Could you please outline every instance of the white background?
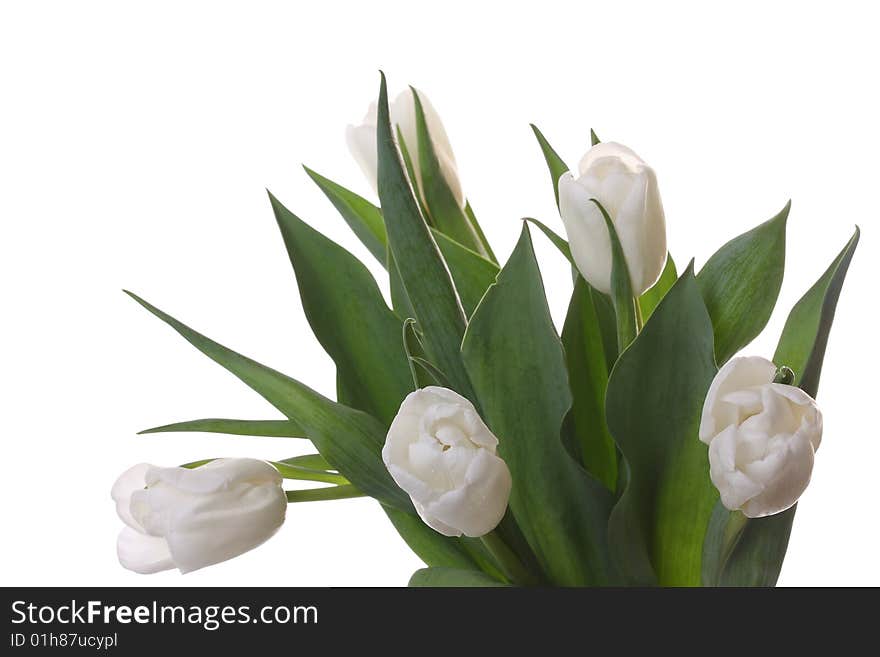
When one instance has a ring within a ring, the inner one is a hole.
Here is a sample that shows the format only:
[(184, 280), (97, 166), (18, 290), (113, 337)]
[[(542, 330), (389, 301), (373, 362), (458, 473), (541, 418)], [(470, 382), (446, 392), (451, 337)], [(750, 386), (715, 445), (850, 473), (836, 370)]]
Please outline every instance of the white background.
[[(629, 144), (657, 170), (667, 215), (670, 248), (680, 266), (695, 256), (698, 268), (724, 241), (771, 217), (792, 197), (786, 279), (768, 330), (746, 351), (769, 356), (788, 311), (860, 224), (864, 235), (840, 300), (819, 393), (826, 428), (811, 486), (802, 499), (781, 581), (786, 585), (879, 584), (877, 511), (876, 333), (878, 121), (876, 20), (861, 5), (838, 2), (821, 11), (805, 3), (737, 2), (726, 12), (703, 3), (553, 2), (373, 2), (180, 2), (5, 2), (0, 10), (0, 222), (2, 458), (0, 464), (2, 535), (1, 584), (212, 585), (402, 585), (419, 564), (372, 501), (360, 500), (290, 506), (286, 524), (271, 542), (237, 559), (184, 577), (174, 572), (146, 577), (124, 571), (115, 560), (116, 519), (108, 490), (119, 471), (140, 460), (169, 465), (220, 454), (280, 458), (311, 451), (302, 441), (187, 434), (137, 437), (135, 431), (160, 423), (203, 417), (276, 418), (272, 408), (122, 294), (125, 286), (224, 343), (332, 395), (334, 371), (303, 318), (293, 276), (263, 188), (269, 188), (291, 209), (381, 272), (301, 168), (301, 162), (372, 198), (371, 191), (344, 147), (344, 125), (359, 121), (385, 69), (393, 92), (412, 82), (429, 95), (451, 134), (465, 188), (502, 261), (512, 249), (522, 216), (534, 215), (561, 231), (543, 160), (527, 124), (534, 120), (569, 163), (578, 161), (593, 126), (602, 138)], [(571, 289), (566, 266), (542, 237), (535, 236), (554, 314), (560, 321)]]

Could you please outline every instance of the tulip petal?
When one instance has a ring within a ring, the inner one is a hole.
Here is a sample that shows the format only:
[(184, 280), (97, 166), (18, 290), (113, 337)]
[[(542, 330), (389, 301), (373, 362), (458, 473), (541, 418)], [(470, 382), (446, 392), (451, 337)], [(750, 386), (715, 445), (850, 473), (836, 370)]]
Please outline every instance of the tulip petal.
[(776, 467), (772, 478), (762, 493), (749, 500), (742, 508), (743, 513), (750, 518), (758, 518), (779, 513), (786, 510), (795, 504), (809, 484), (814, 462), (814, 453), (813, 448), (806, 436), (795, 436), (788, 443), (783, 453), (775, 455)]
[(772, 382), (777, 367), (769, 360), (759, 357), (741, 357), (732, 359), (725, 364), (714, 378), (706, 395), (700, 424), (699, 437), (702, 442), (709, 444), (714, 436), (731, 424), (739, 423), (740, 419), (737, 407), (723, 401), (726, 395), (735, 391)]
[(346, 141), (350, 152), (373, 189), (378, 194), (377, 176), (378, 166), (375, 109), (375, 102), (371, 105), (372, 123), (367, 122), (366, 117), (364, 124), (357, 126), (348, 125), (346, 129)]
[(115, 501), (117, 513), (121, 520), (130, 527), (136, 530), (142, 529), (141, 525), (132, 515), (130, 507), (132, 495), (146, 486), (146, 473), (152, 466), (146, 463), (140, 463), (126, 470), (116, 481), (111, 490), (111, 497)]
[(130, 527), (126, 527), (120, 532), (117, 542), (117, 555), (121, 565), (128, 569), (141, 574), (150, 574), (170, 569), (175, 567), (167, 543), (164, 538), (146, 535)]
[(560, 214), (566, 229), (572, 256), (579, 271), (592, 286), (604, 294), (611, 293), (611, 269), (612, 265), (611, 244), (606, 224), (600, 210), (590, 199), (597, 197), (595, 192), (585, 187), (568, 172), (560, 177), (558, 185)]
[(590, 148), (581, 159), (579, 163), (579, 171), (582, 176), (586, 173), (600, 160), (604, 158), (609, 158), (609, 160), (618, 160), (622, 162), (627, 166), (634, 169), (643, 164), (643, 160), (633, 151), (627, 147), (617, 142), (600, 142)]

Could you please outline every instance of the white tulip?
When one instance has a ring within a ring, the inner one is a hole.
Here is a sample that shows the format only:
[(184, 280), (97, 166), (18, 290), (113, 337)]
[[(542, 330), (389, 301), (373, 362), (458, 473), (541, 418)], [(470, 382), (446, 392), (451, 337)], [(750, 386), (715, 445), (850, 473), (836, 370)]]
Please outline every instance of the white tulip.
[(427, 387), (409, 394), (404, 400), (388, 432), (382, 454), (384, 463), (394, 480), (411, 498), (415, 509), (426, 524), (445, 536), (483, 536), (495, 528), (505, 513), (512, 485), (511, 475), (505, 462), (496, 454), (497, 440), (468, 400), (451, 390), (439, 387)]
[(578, 179), (568, 171), (560, 177), (558, 184), (560, 214), (566, 229), (573, 258), (580, 272), (593, 287), (606, 294), (610, 293), (612, 260), (611, 245), (606, 223), (599, 209), (590, 199), (597, 199), (608, 213), (619, 238), (627, 265), (634, 294), (640, 295), (654, 284), (662, 272), (667, 257), (665, 217), (654, 171), (631, 150), (617, 143), (605, 142), (593, 146), (580, 161)]
[[(377, 111), (377, 104), (372, 102), (361, 124), (357, 126), (348, 125), (346, 132), (346, 139), (350, 151), (374, 189), (378, 194)], [(439, 115), (423, 92), (419, 92), (428, 131), (443, 175), (453, 195), (460, 207), (464, 208), (466, 202), (458, 176), (456, 164), (451, 145)], [(410, 157), (416, 178), (417, 189), (422, 190), (421, 173), (418, 154), (418, 144), (414, 94), (410, 88), (398, 95), (389, 108), (391, 125), (395, 130), (399, 128)]]
[(215, 460), (198, 468), (164, 467), (142, 464), (134, 466), (121, 475), (111, 491), (119, 516), (127, 526), (120, 533), (117, 544), (118, 559), (125, 568), (144, 574), (175, 568), (185, 573), (232, 558), (256, 547), (272, 536), (284, 521), (287, 505), (281, 474), (267, 462), (252, 459), (229, 458)]
[(799, 498), (809, 483), (814, 462), (814, 455), (820, 444), (822, 432), (822, 416), (813, 399), (798, 387), (773, 382), (777, 366), (761, 357), (741, 357), (732, 359), (722, 367), (711, 384), (704, 404), (699, 434), (700, 439), (709, 445), (710, 478), (720, 493), (723, 505), (730, 510), (740, 510), (748, 517), (757, 518), (782, 512), (792, 506)]

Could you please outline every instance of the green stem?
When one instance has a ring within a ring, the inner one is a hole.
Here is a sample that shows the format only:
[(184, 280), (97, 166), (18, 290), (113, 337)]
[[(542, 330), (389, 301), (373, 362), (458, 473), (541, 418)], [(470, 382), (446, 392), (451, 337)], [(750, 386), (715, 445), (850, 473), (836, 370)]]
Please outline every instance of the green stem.
[(345, 477), (339, 474), (278, 462), (268, 462), (277, 469), (283, 478), (295, 480), (302, 480), (334, 484), (339, 485), (346, 485), (350, 483)]
[(735, 511), (730, 514), (728, 522), (724, 530), (721, 556), (718, 571), (718, 577), (720, 579), (744, 531), (749, 519), (741, 511)]
[(497, 533), (495, 530), (481, 537), (481, 541), (498, 563), (505, 575), (513, 583), (523, 585), (535, 585), (539, 583), (536, 577), (528, 571), (519, 559)]
[(635, 313), (636, 325), (636, 331), (637, 335), (642, 331), (644, 324), (644, 320), (638, 297), (636, 296), (633, 300)]
[(365, 495), (354, 486), (349, 484), (347, 485), (334, 486), (312, 489), (286, 491), (288, 503), (335, 500), (342, 499), (360, 497)]

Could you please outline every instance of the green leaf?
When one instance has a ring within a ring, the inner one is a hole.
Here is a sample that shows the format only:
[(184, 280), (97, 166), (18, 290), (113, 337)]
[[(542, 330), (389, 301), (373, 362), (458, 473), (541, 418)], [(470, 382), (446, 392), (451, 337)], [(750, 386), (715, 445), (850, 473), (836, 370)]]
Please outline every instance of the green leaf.
[(461, 587), (503, 587), (508, 585), (493, 579), (480, 571), (438, 567), (431, 567), (418, 570), (413, 574), (409, 582), (409, 587), (450, 587), (454, 588)]
[(402, 283), (424, 336), (424, 343), (431, 361), (446, 373), (456, 390), (465, 397), (472, 398), (473, 392), (459, 355), (459, 348), (466, 324), (466, 320), (462, 306), (438, 248), (422, 215), (407, 176), (404, 171), (390, 125), (386, 80), (383, 73), (381, 80), (377, 125), (379, 193), (391, 252), (401, 275)]
[(432, 219), (431, 224), (450, 238), (467, 247), (490, 258), (491, 251), (485, 249), (472, 225), (471, 220), (459, 204), (450, 188), (441, 168), (428, 127), (419, 93), (411, 87), (414, 100), (420, 184), (425, 204), (425, 208)]
[(393, 310), (399, 317), (408, 318), (415, 318), (415, 312), (404, 287), (400, 272), (389, 249), (387, 256), (387, 267), (389, 278), (389, 287)]
[(208, 418), (163, 425), (140, 431), (139, 434), (147, 434), (169, 432), (205, 432), (249, 436), (282, 437), (305, 438), (305, 432), (294, 420), (244, 420), (213, 418)]
[(728, 242), (709, 259), (696, 278), (714, 326), (716, 362), (720, 366), (761, 332), (772, 314), (783, 279), (785, 259), (785, 242), (786, 222), (790, 208), (790, 201), (780, 213), (768, 221)]
[(478, 568), (475, 561), (471, 558), (459, 539), (442, 535), (430, 528), (417, 516), (383, 505), (385, 511), (395, 528), (413, 552), (429, 566), (435, 566), (468, 570), (474, 570)]
[(364, 245), (377, 260), (384, 265), (387, 239), (383, 218), (379, 209), (369, 201), (310, 169), (304, 166), (305, 171), (319, 187), (339, 212), (355, 234)]
[[(617, 344), (617, 323), (612, 302), (607, 295), (602, 294), (584, 282), (589, 288), (602, 335), (606, 363), (608, 364), (609, 370), (617, 358), (618, 353)], [(526, 217), (524, 220), (538, 227), (568, 261), (572, 265), (573, 279), (576, 284), (578, 278), (582, 278), (577, 270), (572, 257), (568, 242), (553, 231), (543, 223), (535, 219)]]
[(860, 231), (857, 226), (852, 237), (822, 276), (794, 306), (785, 324), (773, 360), (778, 366), (787, 365), (796, 373), (795, 384), (815, 398), (817, 394), (824, 356), (840, 293), (851, 261), (860, 239)]
[(539, 220), (527, 216), (524, 220), (531, 223), (541, 230), (550, 241), (570, 263), (572, 267), (576, 267), (573, 260), (568, 242)]
[(344, 476), (337, 474), (328, 472), (324, 470), (307, 468), (303, 466), (282, 462), (269, 461), (279, 472), (283, 478), (287, 479), (320, 482), (341, 485), (347, 485), (350, 483)]
[(558, 183), (560, 176), (570, 169), (551, 146), (542, 133), (534, 124), (530, 124), (540, 146), (550, 173), (551, 181), (557, 205), (559, 204), (558, 191)]
[(592, 128), (590, 132), (591, 136), (591, 145), (594, 146), (600, 143), (601, 143), (599, 138), (593, 129)]
[(593, 300), (594, 291), (579, 275), (576, 280), (561, 336), (564, 348), (573, 404), (570, 414), (570, 423), (578, 449), (580, 461), (588, 471), (611, 491), (615, 490), (617, 478), (617, 454), (614, 442), (607, 428), (605, 414), (605, 398), (609, 369), (605, 356), (602, 331)]
[(590, 199), (599, 209), (603, 216), (608, 230), (611, 244), (612, 256), (611, 285), (611, 298), (616, 319), (618, 353), (622, 353), (635, 338), (637, 330), (636, 326), (635, 301), (625, 257), (614, 225), (604, 207), (595, 199)]
[(677, 269), (670, 253), (668, 254), (665, 266), (657, 282), (640, 296), (638, 301), (644, 321), (647, 321), (658, 304), (675, 283), (678, 278)]
[(331, 486), (311, 489), (286, 491), (286, 495), (288, 503), (292, 503), (322, 501), (326, 501), (359, 497), (363, 497), (365, 495), (353, 485), (341, 485), (339, 486)]
[(132, 293), (126, 292), (136, 301), (175, 330), (196, 348), (240, 379), (285, 415), (295, 421), (304, 429), (322, 456), (363, 493), (408, 512), (414, 512), (409, 498), (396, 484), (388, 473), (381, 459), (381, 450), (384, 443), (385, 431), (379, 421), (367, 414), (333, 402), (295, 380), (256, 362), (213, 341), (188, 327)]
[(307, 454), (288, 458), (281, 461), (283, 463), (315, 470), (332, 471), (336, 469), (319, 454)]
[(721, 574), (727, 565), (736, 545), (741, 537), (747, 521), (746, 517), (740, 513), (732, 513), (725, 508), (722, 502), (718, 500), (715, 505), (708, 524), (704, 541), (701, 568), (701, 581), (703, 586), (718, 586)]
[(434, 385), (450, 388), (450, 384), (445, 375), (439, 369), (424, 358), (424, 350), (420, 340), (414, 319), (409, 318), (403, 322), (402, 337), (402, 343), (409, 359), (411, 375), (413, 383), (413, 389)]
[(423, 218), (429, 227), (434, 227), (433, 223), (433, 219), (428, 212), (423, 200), (422, 195), (417, 188), (418, 183), (411, 153), (406, 143), (399, 125), (394, 128), (397, 139), (397, 144), (407, 178), (410, 183), (416, 203)]
[(485, 421), (499, 439), (499, 452), (510, 469), (514, 483), (509, 506), (546, 574), (554, 583), (567, 585), (602, 584), (612, 580), (605, 532), (611, 494), (580, 467), (563, 447), (560, 434), (562, 423), (572, 404), (562, 345), (552, 323), (528, 229), (524, 223), (521, 239), (493, 287), (489, 289), (472, 318), (462, 346), (463, 357), (483, 408)]
[(706, 446), (698, 440), (698, 428), (705, 394), (716, 372), (713, 355), (712, 326), (695, 281), (691, 264), (654, 312), (652, 319), (615, 365), (608, 385), (606, 407), (609, 428), (628, 465), (630, 479), (609, 520), (609, 537), (612, 553), (620, 559), (620, 569), (633, 584), (700, 585), (703, 538), (718, 494), (710, 481)]
[(433, 232), (438, 246), (448, 266), (465, 312), (467, 316), (471, 315), (489, 286), (493, 284), (499, 271), (498, 266), (477, 253), (456, 242), (438, 231)]
[(378, 287), (366, 267), (347, 251), (304, 223), (270, 194), (273, 209), (295, 272), (304, 311), (317, 338), (335, 363), (345, 403), (373, 415), (387, 427), (395, 416), (402, 400), (412, 389), (406, 358), (400, 339), (400, 319), (387, 307)]
[(429, 377), (430, 381), (425, 383), (422, 387), (425, 385), (434, 385), (449, 388), (449, 383), (444, 374), (432, 364), (423, 358), (415, 356), (410, 360)]
[[(795, 384), (815, 398), (817, 393), (825, 351), (839, 296), (850, 264), (861, 235), (857, 227), (852, 237), (821, 277), (794, 306), (785, 324), (773, 360), (778, 366), (786, 365), (796, 372)], [(768, 517), (748, 520), (723, 569), (712, 581), (722, 586), (773, 586), (777, 582), (785, 555), (797, 505), (781, 513)], [(706, 538), (706, 551), (713, 550), (712, 541), (718, 542), (717, 535), (709, 531)], [(722, 508), (720, 514), (733, 515)]]
[(482, 246), (487, 259), (497, 266), (498, 261), (479, 223), (469, 202), (467, 200), (464, 211), (472, 229), (477, 236)]

